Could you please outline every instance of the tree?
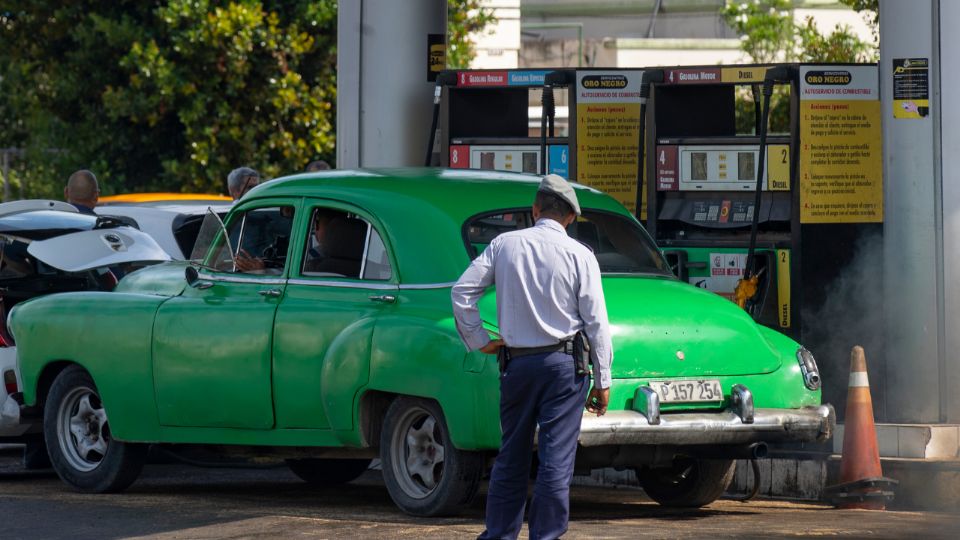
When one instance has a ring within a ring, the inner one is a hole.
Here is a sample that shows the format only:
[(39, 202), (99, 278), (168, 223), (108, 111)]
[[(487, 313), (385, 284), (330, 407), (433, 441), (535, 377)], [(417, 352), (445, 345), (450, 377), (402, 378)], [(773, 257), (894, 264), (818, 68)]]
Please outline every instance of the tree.
[[(250, 165), (272, 175), (299, 170), (317, 156), (332, 161), (334, 144), (336, 5), (335, 0), (237, 0), (233, 1), (175, 0), (149, 3), (132, 0), (59, 2), (47, 1), (21, 2), (16, 9), (0, 14), (0, 89), (0, 112), (12, 108), (16, 120), (0, 119), (0, 136), (21, 147), (39, 149), (23, 176), (45, 176), (30, 180), (28, 195), (58, 193), (68, 172), (81, 166), (98, 172), (106, 193), (123, 190), (224, 191), (224, 177), (234, 166)], [(40, 181), (58, 186), (42, 188)]]
[[(740, 36), (742, 50), (756, 63), (801, 61), (806, 62), (873, 62), (878, 57), (876, 44), (862, 42), (847, 25), (837, 25), (830, 34), (823, 34), (816, 27), (812, 18), (807, 17), (802, 24), (794, 23), (791, 0), (765, 0), (737, 1), (729, 0), (721, 10), (721, 16)], [(877, 0), (842, 0), (848, 5), (855, 8), (858, 12), (876, 10)], [(875, 25), (878, 19), (874, 17), (867, 22)]]
[[(816, 27), (812, 18), (808, 16), (802, 24), (794, 23), (791, 0), (765, 0), (737, 1), (729, 0), (721, 10), (721, 16), (740, 35), (741, 49), (757, 64), (798, 61), (815, 63), (826, 62), (875, 62), (878, 54), (876, 45), (861, 41), (847, 25), (837, 25), (830, 34), (823, 34)], [(755, 118), (754, 95), (759, 89), (740, 88), (737, 98), (737, 132), (748, 133), (754, 130)], [(770, 105), (770, 132), (786, 132), (789, 127), (788, 96), (784, 88), (775, 88)], [(876, 10), (877, 0), (842, 0), (858, 11)], [(878, 18), (874, 17), (867, 22), (876, 24)]]
[[(108, 3), (96, 0), (18, 0), (0, 6), (0, 148), (14, 147), (25, 151), (12, 178), (24, 184), (26, 197), (60, 197), (67, 174), (81, 167), (96, 171), (104, 194), (151, 190), (225, 192), (225, 175), (236, 166), (249, 165), (270, 176), (299, 171), (314, 158), (334, 162), (336, 82), (336, 0), (116, 0)], [(449, 0), (450, 66), (466, 65), (474, 55), (470, 39), (494, 20), (491, 9), (480, 8), (480, 0)]]
[(727, 23), (737, 32), (741, 39), (741, 49), (756, 63), (788, 62), (794, 60), (794, 28), (791, 2), (787, 0), (755, 0), (751, 2), (728, 2), (721, 10), (721, 14)]
[(118, 63), (128, 74), (127, 85), (107, 86), (102, 98), (113, 119), (125, 120), (147, 131), (172, 122), (179, 126), (180, 152), (168, 156), (161, 162), (165, 174), (186, 190), (222, 190), (225, 176), (232, 168), (248, 164), (270, 177), (303, 169), (304, 165), (318, 156), (332, 162), (335, 138), (335, 40), (336, 8), (335, 2), (228, 2), (218, 6), (206, 0), (171, 0), (155, 10), (153, 19), (159, 30), (151, 39), (136, 40)]
[(447, 67), (455, 69), (468, 68), (476, 54), (472, 37), (483, 31), (490, 25), (496, 22), (492, 9), (481, 7), (481, 0), (448, 0), (447, 25), (448, 42), (447, 53)]

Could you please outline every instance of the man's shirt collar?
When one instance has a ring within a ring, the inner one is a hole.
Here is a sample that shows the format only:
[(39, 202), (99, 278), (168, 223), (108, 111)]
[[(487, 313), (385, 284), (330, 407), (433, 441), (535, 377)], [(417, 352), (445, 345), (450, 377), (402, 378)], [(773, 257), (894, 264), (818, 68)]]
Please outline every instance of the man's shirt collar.
[(553, 219), (543, 217), (538, 219), (535, 226), (548, 228), (561, 233), (567, 234), (565, 229), (560, 223)]

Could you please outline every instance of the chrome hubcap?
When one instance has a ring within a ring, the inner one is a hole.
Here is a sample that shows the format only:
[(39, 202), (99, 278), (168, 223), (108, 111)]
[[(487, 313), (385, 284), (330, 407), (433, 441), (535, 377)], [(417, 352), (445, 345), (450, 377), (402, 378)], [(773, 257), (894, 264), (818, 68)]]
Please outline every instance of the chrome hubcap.
[(106, 454), (110, 437), (106, 414), (98, 397), (91, 388), (73, 388), (61, 402), (58, 412), (58, 442), (66, 460), (72, 468), (84, 472), (89, 472), (98, 466)]
[(391, 452), (400, 486), (407, 495), (418, 499), (426, 497), (432, 493), (442, 478), (445, 455), (440, 428), (437, 421), (427, 410), (414, 408), (407, 411), (399, 423), (399, 427), (393, 436)]

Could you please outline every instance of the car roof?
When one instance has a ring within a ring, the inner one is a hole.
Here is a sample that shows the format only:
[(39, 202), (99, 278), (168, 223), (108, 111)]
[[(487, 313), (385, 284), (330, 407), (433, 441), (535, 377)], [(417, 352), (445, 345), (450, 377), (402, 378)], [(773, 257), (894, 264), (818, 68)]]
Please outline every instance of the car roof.
[(180, 202), (185, 204), (202, 203), (207, 203), (214, 201), (230, 202), (232, 199), (227, 196), (215, 194), (178, 193), (170, 192), (151, 192), (147, 193), (136, 193), (122, 194), (100, 197), (98, 203), (100, 205), (126, 204), (133, 203), (149, 203)]
[[(383, 232), (394, 247), (402, 283), (444, 283), (456, 280), (470, 261), (462, 234), (462, 226), (471, 216), (499, 209), (528, 209), (531, 205), (542, 177), (535, 175), (464, 169), (402, 168), (386, 169), (335, 170), (300, 174), (268, 181), (250, 191), (240, 202), (272, 197), (311, 197), (351, 203), (369, 212), (386, 226)], [(629, 217), (629, 212), (609, 196), (595, 189), (573, 183), (582, 208), (611, 211)], [(437, 246), (451, 246), (438, 253)]]

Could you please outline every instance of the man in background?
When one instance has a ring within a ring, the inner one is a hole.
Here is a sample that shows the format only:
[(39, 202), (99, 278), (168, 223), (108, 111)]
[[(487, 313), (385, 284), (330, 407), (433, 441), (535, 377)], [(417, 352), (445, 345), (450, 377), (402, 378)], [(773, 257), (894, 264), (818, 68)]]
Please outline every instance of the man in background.
[(228, 193), (234, 201), (240, 199), (244, 194), (258, 185), (261, 180), (260, 174), (255, 170), (249, 167), (239, 167), (229, 173), (227, 179)]
[(306, 172), (314, 172), (327, 170), (331, 170), (332, 168), (326, 161), (322, 160), (316, 160), (310, 162), (305, 169)]
[(97, 205), (100, 192), (97, 179), (93, 172), (84, 169), (76, 171), (69, 176), (64, 192), (64, 197), (67, 202), (75, 206), (79, 212), (84, 214), (95, 215), (93, 208)]

